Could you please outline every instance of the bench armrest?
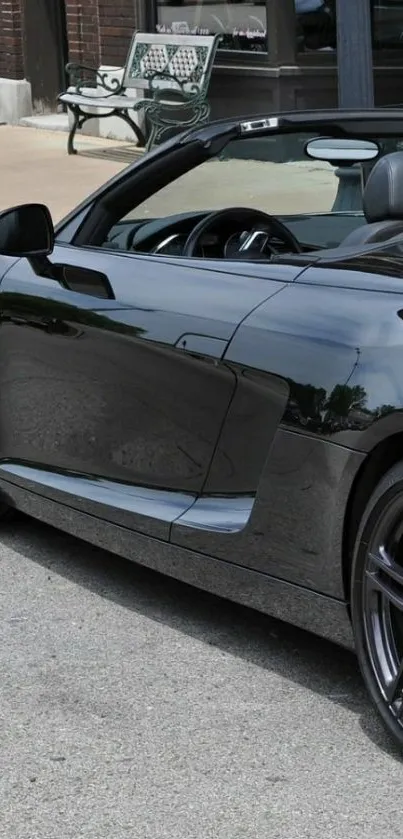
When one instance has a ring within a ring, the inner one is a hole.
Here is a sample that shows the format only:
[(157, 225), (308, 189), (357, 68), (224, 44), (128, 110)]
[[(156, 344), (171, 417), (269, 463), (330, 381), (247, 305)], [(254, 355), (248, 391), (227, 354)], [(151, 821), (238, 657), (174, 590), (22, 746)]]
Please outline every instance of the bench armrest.
[(102, 73), (97, 69), (86, 65), (82, 65), (74, 62), (69, 62), (66, 66), (66, 71), (70, 78), (71, 84), (76, 88), (76, 92), (85, 95), (81, 88), (96, 87), (101, 87), (105, 90), (106, 94), (114, 95), (122, 93), (124, 89), (121, 82), (118, 78), (108, 80), (106, 73)]
[[(156, 71), (148, 76), (150, 90), (153, 94), (156, 100), (161, 97), (167, 98), (171, 94), (173, 99), (179, 95), (184, 101), (188, 101), (203, 94), (198, 83), (187, 80), (180, 81), (175, 75), (165, 72), (160, 72)], [(163, 82), (164, 80), (168, 82), (170, 86), (166, 86), (155, 83), (159, 82)]]

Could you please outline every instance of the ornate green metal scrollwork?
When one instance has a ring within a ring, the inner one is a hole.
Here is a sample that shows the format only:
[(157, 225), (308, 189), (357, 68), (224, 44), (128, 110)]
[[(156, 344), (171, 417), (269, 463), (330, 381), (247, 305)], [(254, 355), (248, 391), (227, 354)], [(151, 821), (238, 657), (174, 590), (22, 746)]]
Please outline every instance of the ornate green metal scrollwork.
[[(88, 66), (71, 62), (66, 66), (73, 88), (58, 98), (71, 109), (74, 119), (68, 142), (69, 153), (74, 153), (74, 138), (76, 130), (95, 115), (85, 108), (97, 108), (97, 118), (119, 116), (133, 129), (139, 144), (145, 145), (147, 151), (163, 139), (164, 135), (174, 130), (191, 128), (208, 121), (210, 112), (207, 95), (214, 59), (220, 36), (178, 36), (142, 33), (135, 33), (122, 79)], [(131, 115), (141, 111), (149, 128), (147, 140)], [(127, 94), (128, 87), (142, 90), (144, 94), (140, 101)]]

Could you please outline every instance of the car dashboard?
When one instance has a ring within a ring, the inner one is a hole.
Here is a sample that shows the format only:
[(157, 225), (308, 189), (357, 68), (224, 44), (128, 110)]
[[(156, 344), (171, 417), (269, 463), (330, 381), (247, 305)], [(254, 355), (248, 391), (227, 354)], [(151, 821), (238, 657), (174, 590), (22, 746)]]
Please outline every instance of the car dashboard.
[[(188, 237), (196, 226), (209, 215), (209, 211), (178, 214), (162, 218), (143, 219), (127, 218), (114, 225), (103, 244), (104, 248), (141, 254), (158, 255), (168, 257), (184, 257)], [(351, 231), (365, 222), (362, 214), (350, 213), (290, 216), (279, 219), (298, 239), (303, 253), (337, 246)], [(227, 223), (202, 235), (198, 244), (197, 257), (209, 259), (234, 259), (239, 251), (240, 239), (243, 233), (239, 224), (235, 226)], [(283, 255), (289, 253), (289, 246), (274, 234), (270, 239), (270, 246), (277, 255)]]

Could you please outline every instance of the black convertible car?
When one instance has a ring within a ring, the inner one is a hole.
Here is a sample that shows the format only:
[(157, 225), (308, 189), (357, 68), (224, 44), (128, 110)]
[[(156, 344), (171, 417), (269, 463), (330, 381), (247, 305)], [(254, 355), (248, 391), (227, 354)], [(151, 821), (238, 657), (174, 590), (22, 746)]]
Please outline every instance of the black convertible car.
[(16, 508), (123, 556), (356, 649), (367, 688), (391, 734), (403, 745), (403, 109), (355, 112), (302, 112), (217, 122), (173, 138), (118, 175), (54, 228), (47, 208), (41, 205), (23, 205), (0, 214), (0, 490), (3, 519)]

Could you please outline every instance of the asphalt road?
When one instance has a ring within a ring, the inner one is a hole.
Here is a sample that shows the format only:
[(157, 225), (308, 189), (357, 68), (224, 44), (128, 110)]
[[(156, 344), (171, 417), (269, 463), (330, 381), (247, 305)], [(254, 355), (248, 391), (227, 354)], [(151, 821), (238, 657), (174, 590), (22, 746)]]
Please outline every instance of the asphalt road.
[(25, 518), (2, 527), (0, 538), (0, 836), (9, 839), (166, 839), (331, 839), (403, 836), (400, 784), (403, 779), (402, 763), (369, 706), (353, 655), (300, 631), (203, 593), (121, 560)]

